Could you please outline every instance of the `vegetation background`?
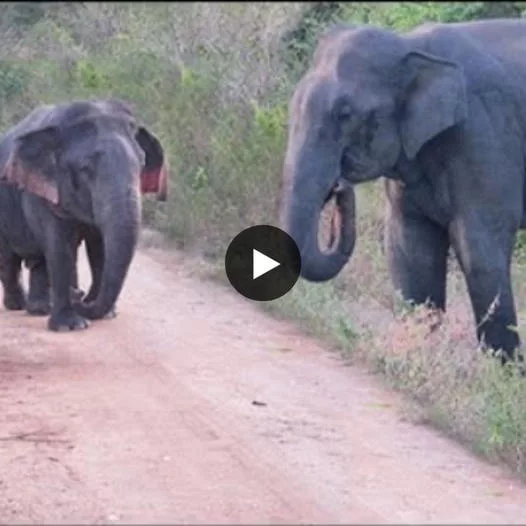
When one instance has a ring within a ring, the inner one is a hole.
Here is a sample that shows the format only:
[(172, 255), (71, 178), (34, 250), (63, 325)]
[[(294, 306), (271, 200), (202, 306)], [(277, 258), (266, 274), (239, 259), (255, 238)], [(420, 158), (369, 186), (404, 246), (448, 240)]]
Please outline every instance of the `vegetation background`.
[[(165, 207), (145, 199), (144, 219), (182, 249), (190, 250), (221, 266), (226, 244), (240, 230), (257, 223), (275, 223), (283, 156), (286, 144), (287, 106), (296, 82), (306, 69), (319, 34), (333, 22), (371, 23), (402, 32), (426, 21), (453, 22), (485, 18), (526, 16), (526, 2), (456, 2), (164, 3), (7, 2), (0, 4), (0, 124), (5, 130), (39, 104), (77, 98), (118, 97), (129, 101), (166, 146), (171, 167), (171, 192)], [(360, 185), (358, 193), (358, 241), (353, 259), (334, 281), (317, 285), (299, 282), (292, 293), (266, 307), (269, 311), (304, 321), (309, 330), (337, 345), (351, 359), (363, 360), (409, 396), (408, 419), (431, 422), (490, 458), (503, 460), (526, 477), (526, 382), (476, 352), (472, 316), (463, 279), (452, 256), (448, 286), (449, 312), (437, 331), (429, 332), (430, 314), (424, 309), (408, 310), (392, 293), (381, 248), (383, 201), (382, 181)], [(526, 234), (517, 240), (514, 267), (515, 290), (521, 321), (526, 298)]]

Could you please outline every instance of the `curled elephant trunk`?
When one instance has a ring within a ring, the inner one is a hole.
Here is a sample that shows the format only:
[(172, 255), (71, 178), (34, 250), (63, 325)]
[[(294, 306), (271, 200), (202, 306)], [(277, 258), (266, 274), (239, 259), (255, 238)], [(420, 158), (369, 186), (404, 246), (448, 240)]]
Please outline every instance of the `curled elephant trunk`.
[[(291, 235), (298, 245), (301, 256), (301, 274), (304, 279), (314, 282), (320, 282), (330, 280), (338, 274), (350, 258), (354, 249), (356, 236), (355, 223), (355, 195), (353, 187), (345, 181), (339, 180), (328, 192), (311, 184), (298, 184), (295, 179), (289, 187), (284, 189), (282, 199), (281, 221), (286, 231)], [(333, 196), (336, 201), (336, 222), (334, 216), (331, 228), (331, 236), (329, 251), (321, 251), (319, 240), (319, 226), (322, 212), (325, 206)]]

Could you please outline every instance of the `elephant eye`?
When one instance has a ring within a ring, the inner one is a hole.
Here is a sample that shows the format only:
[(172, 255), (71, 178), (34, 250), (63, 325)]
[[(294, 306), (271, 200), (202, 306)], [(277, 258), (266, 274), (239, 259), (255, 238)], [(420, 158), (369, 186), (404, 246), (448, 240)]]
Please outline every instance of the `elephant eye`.
[(342, 122), (350, 120), (353, 115), (353, 112), (351, 107), (349, 104), (345, 104), (339, 108), (338, 112), (337, 117), (340, 122)]
[(81, 165), (71, 162), (73, 163), (66, 163), (64, 166), (64, 173), (69, 180), (74, 190), (79, 190), (82, 182), (88, 180), (89, 177), (87, 169)]
[(337, 120), (339, 133), (342, 138), (350, 136), (356, 128), (357, 124), (356, 114), (352, 110), (350, 106), (344, 105), (339, 111), (337, 115)]
[(376, 131), (379, 125), (379, 115), (375, 112), (373, 111), (368, 114), (366, 121), (367, 128), (372, 132)]
[(70, 170), (70, 178), (72, 186), (74, 190), (78, 190), (79, 188), (79, 175), (77, 171), (75, 170)]
[(95, 173), (92, 167), (90, 166), (82, 166), (84, 167), (79, 167), (79, 168), (76, 173), (79, 180), (80, 181), (90, 181), (94, 179)]
[(358, 115), (353, 105), (347, 96), (337, 99), (334, 105), (332, 112), (334, 121), (337, 125), (337, 136), (342, 138), (347, 137), (352, 134), (358, 123)]
[(371, 111), (367, 116), (365, 121), (365, 125), (363, 129), (363, 138), (365, 143), (364, 145), (367, 149), (370, 152), (375, 136), (380, 126), (380, 117), (379, 113), (375, 111)]

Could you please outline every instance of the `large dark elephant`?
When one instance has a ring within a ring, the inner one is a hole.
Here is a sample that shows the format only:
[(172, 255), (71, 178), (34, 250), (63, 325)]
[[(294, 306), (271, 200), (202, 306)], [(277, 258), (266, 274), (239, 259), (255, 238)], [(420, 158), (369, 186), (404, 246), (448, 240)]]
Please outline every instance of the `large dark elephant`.
[[(303, 278), (320, 283), (337, 275), (352, 255), (355, 241), (354, 185), (384, 176), (388, 203), (385, 240), (390, 274), (395, 287), (407, 299), (419, 304), (429, 301), (438, 309), (446, 309), (446, 264), (449, 245), (453, 247), (465, 276), (475, 317), (478, 337), (483, 345), (502, 352), (504, 362), (516, 354), (521, 342), (515, 329), (517, 321), (510, 276), (510, 266), (517, 229), (526, 226), (526, 20), (495, 20), (464, 23), (424, 25), (404, 35), (373, 27), (347, 28), (340, 26), (327, 33), (318, 44), (311, 67), (299, 83), (291, 100), (288, 143), (284, 168), (281, 221), (301, 249)], [(318, 243), (318, 225), (322, 208), (334, 196), (340, 209), (341, 225), (332, 251), (323, 252)]]
[[(87, 319), (100, 319), (112, 310), (123, 286), (137, 243), (141, 217), (141, 192), (158, 192), (160, 199), (165, 198), (167, 181), (163, 150), (159, 142), (145, 127), (138, 124), (129, 108), (119, 100), (79, 101), (38, 108), (6, 133), (0, 141), (0, 191), (0, 277), (4, 290), (4, 306), (13, 309), (25, 308), (36, 313), (45, 311), (48, 292), (51, 286), (51, 313), (48, 326), (51, 330), (73, 330), (88, 327)], [(76, 283), (76, 254), (81, 240), (86, 241), (93, 279), (91, 290), (84, 302), (75, 302), (71, 292)], [(26, 302), (20, 280), (21, 263), (24, 259), (30, 269), (30, 291)]]

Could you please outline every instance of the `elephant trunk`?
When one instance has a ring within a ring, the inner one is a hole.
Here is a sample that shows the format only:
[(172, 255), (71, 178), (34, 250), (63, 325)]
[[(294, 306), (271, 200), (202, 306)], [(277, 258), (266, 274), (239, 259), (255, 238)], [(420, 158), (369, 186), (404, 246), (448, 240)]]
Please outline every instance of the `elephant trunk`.
[(100, 287), (98, 295), (93, 302), (80, 305), (79, 313), (89, 319), (101, 319), (108, 313), (115, 304), (120, 294), (130, 266), (137, 244), (139, 235), (141, 211), (139, 196), (133, 196), (131, 200), (127, 198), (123, 206), (115, 206), (116, 202), (112, 202), (112, 209), (106, 218), (101, 229), (103, 239), (104, 263)]
[[(282, 192), (281, 222), (286, 230), (297, 243), (301, 256), (301, 274), (304, 279), (314, 282), (327, 281), (336, 276), (348, 261), (353, 252), (356, 238), (355, 221), (355, 195), (353, 187), (345, 181), (336, 177), (332, 182), (327, 183), (327, 174), (334, 173), (339, 174), (339, 167), (320, 166), (318, 161), (311, 161), (306, 170), (292, 168), (290, 164), (285, 166), (285, 186)], [(318, 237), (319, 225), (323, 208), (333, 195), (336, 199), (336, 206), (340, 221), (338, 232), (331, 231), (332, 241), (336, 236), (339, 242), (328, 252), (323, 252), (320, 248)]]

